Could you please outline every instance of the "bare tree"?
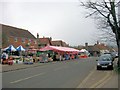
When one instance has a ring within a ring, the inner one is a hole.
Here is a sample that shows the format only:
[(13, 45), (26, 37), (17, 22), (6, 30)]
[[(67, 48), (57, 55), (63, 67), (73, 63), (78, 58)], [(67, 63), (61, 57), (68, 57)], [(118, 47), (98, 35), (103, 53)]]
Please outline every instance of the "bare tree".
[[(117, 12), (118, 6), (120, 2), (119, 0), (104, 0), (92, 1), (90, 0), (86, 2), (81, 2), (81, 6), (82, 6), (89, 10), (89, 12), (87, 16), (85, 17), (90, 17), (94, 16), (95, 19), (99, 21), (97, 22), (101, 22), (100, 23), (98, 27), (105, 31), (105, 32), (110, 34), (113, 39), (115, 37), (118, 48), (118, 56), (119, 54), (118, 61), (118, 65), (120, 68), (120, 26), (118, 18), (118, 14)], [(105, 37), (107, 36), (105, 35), (104, 35)], [(112, 31), (113, 33), (110, 32)]]
[[(97, 31), (98, 35), (98, 39), (101, 41), (106, 43), (107, 42), (115, 43), (116, 46), (116, 40), (115, 35), (112, 31), (110, 27), (106, 21), (108, 20), (102, 18), (98, 20), (97, 19), (96, 25), (99, 31), (99, 34)], [(102, 21), (102, 19), (103, 19), (103, 20)]]

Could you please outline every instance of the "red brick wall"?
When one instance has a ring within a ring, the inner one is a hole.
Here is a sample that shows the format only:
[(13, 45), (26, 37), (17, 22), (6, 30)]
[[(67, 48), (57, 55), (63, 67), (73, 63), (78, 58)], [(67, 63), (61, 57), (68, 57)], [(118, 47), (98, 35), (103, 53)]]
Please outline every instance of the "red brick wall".
[[(20, 45), (21, 45), (25, 48), (27, 48), (26, 45), (27, 44), (29, 43), (31, 45), (29, 47), (33, 46), (34, 48), (38, 48), (37, 41), (36, 39), (29, 39), (25, 38), (24, 37), (24, 42), (22, 42), (22, 40), (23, 38), (19, 37), (17, 37), (17, 41), (15, 41), (15, 37), (10, 36), (9, 38), (8, 36), (8, 45), (13, 45), (15, 48), (19, 46)], [(4, 45), (3, 48), (7, 47), (7, 45)], [(36, 40), (36, 44), (35, 42)]]

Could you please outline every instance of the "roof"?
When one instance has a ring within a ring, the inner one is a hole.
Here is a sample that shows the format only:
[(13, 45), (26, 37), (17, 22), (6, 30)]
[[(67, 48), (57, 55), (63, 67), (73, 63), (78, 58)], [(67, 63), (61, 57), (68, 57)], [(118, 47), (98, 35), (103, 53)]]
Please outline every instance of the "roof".
[(89, 51), (99, 51), (99, 48), (93, 45), (92, 45), (85, 48)]
[(4, 25), (2, 23), (2, 33), (7, 35), (8, 36), (19, 37), (32, 39), (36, 39), (34, 35), (31, 34), (28, 30), (17, 28), (12, 26)]
[(87, 47), (84, 47), (89, 51), (98, 51), (99, 52), (101, 50), (109, 50), (111, 49), (107, 46), (103, 44), (94, 44), (96, 45), (91, 45)]
[(56, 40), (58, 41), (53, 41), (50, 43), (54, 46), (62, 46), (62, 40)]
[(40, 44), (45, 44), (43, 45), (47, 44), (51, 45), (51, 41), (50, 38), (48, 38), (42, 37), (44, 38), (39, 38)]

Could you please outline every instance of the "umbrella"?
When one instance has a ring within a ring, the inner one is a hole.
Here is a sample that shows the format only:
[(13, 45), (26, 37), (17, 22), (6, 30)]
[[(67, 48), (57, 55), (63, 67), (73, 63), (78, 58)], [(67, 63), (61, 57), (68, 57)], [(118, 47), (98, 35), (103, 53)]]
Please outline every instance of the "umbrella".
[(25, 50), (21, 45), (17, 47), (16, 50), (19, 51), (25, 51)]
[(8, 51), (12, 52), (10, 51), (16, 51), (16, 50), (13, 45), (11, 45), (3, 50)]

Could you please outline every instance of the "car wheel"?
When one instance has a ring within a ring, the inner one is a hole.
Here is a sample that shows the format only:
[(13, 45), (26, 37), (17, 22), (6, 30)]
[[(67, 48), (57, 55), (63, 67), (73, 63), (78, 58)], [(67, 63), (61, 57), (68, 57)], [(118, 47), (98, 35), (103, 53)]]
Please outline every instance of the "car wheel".
[(97, 70), (100, 70), (99, 66), (98, 68), (97, 66)]
[(111, 70), (113, 70), (113, 66), (112, 65)]

